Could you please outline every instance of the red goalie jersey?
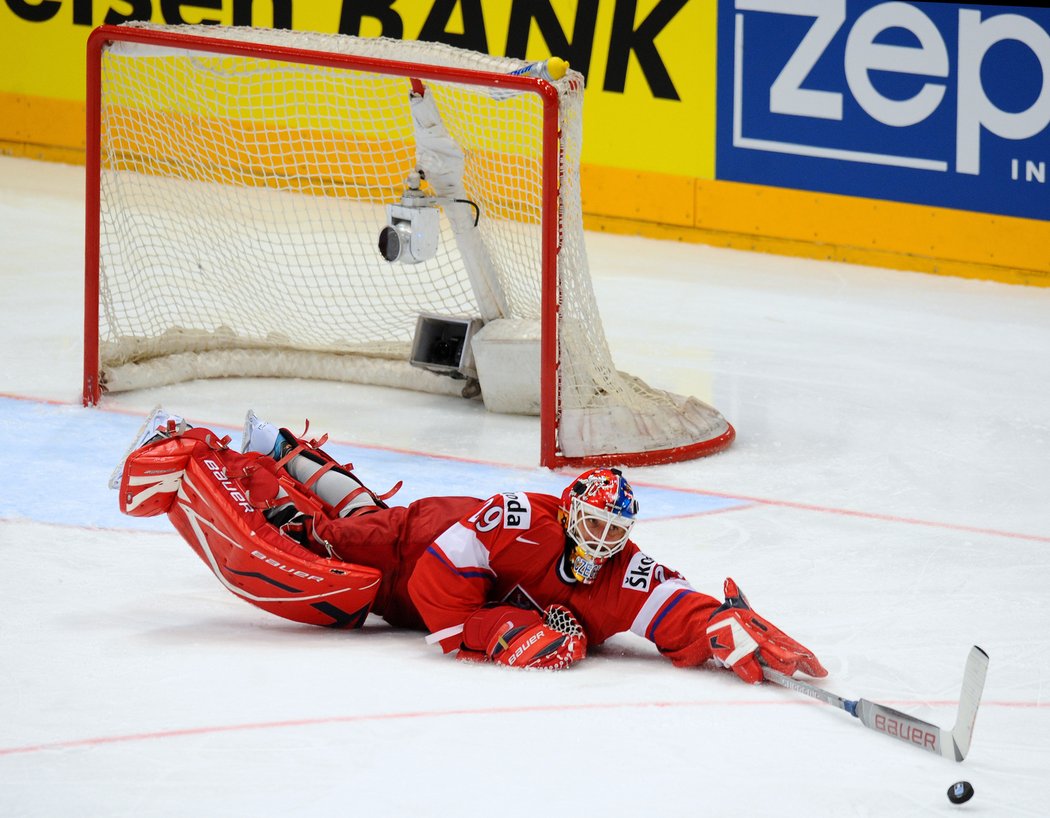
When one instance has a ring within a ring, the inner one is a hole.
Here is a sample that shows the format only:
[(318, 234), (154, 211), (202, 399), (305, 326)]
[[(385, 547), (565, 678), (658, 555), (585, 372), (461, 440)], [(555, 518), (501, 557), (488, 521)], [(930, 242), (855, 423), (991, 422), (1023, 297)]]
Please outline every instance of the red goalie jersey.
[(256, 606), (291, 620), (343, 628), (359, 628), (370, 611), (396, 626), (430, 630), (429, 641), (458, 656), (529, 668), (566, 668), (614, 634), (630, 631), (651, 641), (677, 665), (699, 665), (712, 657), (751, 683), (762, 680), (759, 658), (784, 673), (826, 674), (813, 654), (753, 611), (732, 580), (726, 580), (724, 603), (694, 589), (681, 575), (642, 553), (629, 537), (638, 509), (631, 487), (617, 469), (592, 469), (574, 480), (560, 497), (528, 492), (501, 493), (485, 501), (469, 497), (430, 497), (392, 508), (319, 448), (322, 442), (301, 440), (248, 414), (263, 446), (236, 452), (207, 429), (187, 429), (169, 420), (153, 429), (151, 416), (141, 442), (123, 464), (119, 485), (121, 510), (138, 517), (164, 513), (227, 589)]
[[(615, 634), (629, 630), (652, 641), (673, 659), (696, 665), (711, 657), (706, 638), (708, 619), (721, 602), (692, 588), (680, 574), (654, 561), (630, 542), (604, 564), (592, 584), (579, 583), (568, 568), (566, 530), (559, 518), (559, 499), (549, 495), (518, 492), (497, 495), (484, 502), (460, 497), (431, 497), (401, 509), (382, 510), (345, 519), (321, 521), (317, 528), (341, 560), (388, 569), (375, 563), (376, 541), (363, 533), (388, 521), (399, 530), (389, 532), (398, 543), (404, 576), (377, 599), (376, 611), (398, 622), (414, 610), (446, 652), (459, 649), (464, 623), (484, 605), (499, 602), (542, 610), (561, 604), (574, 613), (593, 647)], [(446, 515), (447, 527), (441, 525), (441, 517)]]

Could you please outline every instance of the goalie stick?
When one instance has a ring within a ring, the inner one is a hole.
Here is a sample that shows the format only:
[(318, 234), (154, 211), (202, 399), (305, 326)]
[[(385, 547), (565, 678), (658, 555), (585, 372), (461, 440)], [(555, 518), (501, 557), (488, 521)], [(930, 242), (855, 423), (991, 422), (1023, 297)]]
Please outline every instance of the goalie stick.
[(965, 667), (956, 723), (950, 731), (896, 710), (864, 699), (850, 700), (781, 673), (763, 665), (763, 675), (766, 680), (804, 694), (841, 709), (860, 719), (864, 726), (960, 763), (969, 751), (978, 708), (983, 690), (989, 659), (988, 655), (978, 646), (972, 646)]

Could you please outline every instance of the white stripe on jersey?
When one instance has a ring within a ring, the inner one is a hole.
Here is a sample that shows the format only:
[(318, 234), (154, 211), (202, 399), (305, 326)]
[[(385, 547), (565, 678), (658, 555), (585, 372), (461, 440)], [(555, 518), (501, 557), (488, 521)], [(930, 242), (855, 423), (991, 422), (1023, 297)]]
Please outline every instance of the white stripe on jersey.
[(672, 578), (661, 583), (655, 587), (633, 621), (629, 631), (645, 638), (651, 622), (671, 596), (682, 590), (695, 591), (687, 581), (677, 578)]
[(479, 540), (472, 529), (467, 528), (460, 523), (456, 523), (439, 536), (435, 542), (451, 563), (458, 569), (471, 568), (480, 568), (491, 572), (488, 550)]

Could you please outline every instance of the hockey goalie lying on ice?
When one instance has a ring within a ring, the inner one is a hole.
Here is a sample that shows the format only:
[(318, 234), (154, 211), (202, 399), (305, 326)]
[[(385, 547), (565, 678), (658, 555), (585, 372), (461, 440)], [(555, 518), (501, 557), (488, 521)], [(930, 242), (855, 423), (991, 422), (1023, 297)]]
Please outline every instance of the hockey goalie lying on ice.
[(166, 515), (227, 590), (264, 610), (297, 622), (343, 628), (359, 628), (371, 611), (395, 626), (428, 630), (427, 641), (460, 658), (524, 668), (565, 668), (585, 657), (587, 648), (628, 629), (649, 640), (677, 666), (696, 666), (712, 659), (753, 684), (763, 679), (759, 660), (786, 674), (827, 675), (815, 655), (752, 610), (732, 579), (725, 580), (724, 603), (694, 589), (681, 575), (645, 555), (629, 538), (638, 510), (631, 487), (617, 469), (593, 468), (572, 481), (560, 497), (530, 492), (508, 492), (488, 498), (428, 497), (404, 506), (391, 506), (360, 482), (349, 466), (340, 466), (321, 448), (325, 441), (300, 438), (248, 414), (241, 451), (230, 449), (228, 439), (156, 410), (118, 473), (121, 511), (134, 516)]

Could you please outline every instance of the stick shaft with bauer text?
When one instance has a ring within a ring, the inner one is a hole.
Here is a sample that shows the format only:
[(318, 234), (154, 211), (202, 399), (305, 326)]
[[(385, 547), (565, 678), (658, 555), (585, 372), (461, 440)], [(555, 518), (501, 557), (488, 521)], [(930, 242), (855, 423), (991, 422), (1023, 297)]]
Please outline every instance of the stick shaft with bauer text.
[(980, 647), (974, 646), (970, 651), (966, 664), (956, 723), (950, 731), (896, 710), (864, 699), (850, 700), (763, 666), (763, 675), (766, 680), (844, 710), (859, 719), (864, 726), (936, 754), (961, 762), (968, 754), (978, 708), (983, 690), (989, 660), (988, 656)]

